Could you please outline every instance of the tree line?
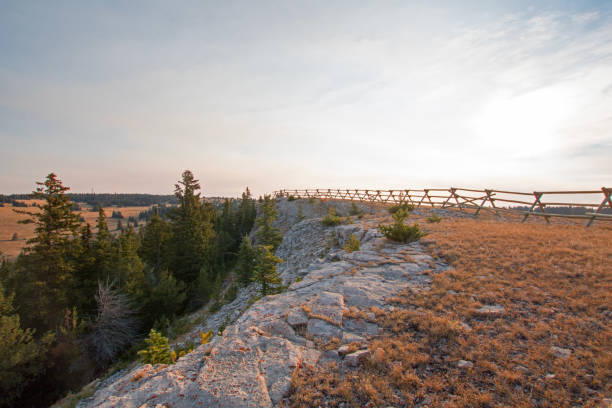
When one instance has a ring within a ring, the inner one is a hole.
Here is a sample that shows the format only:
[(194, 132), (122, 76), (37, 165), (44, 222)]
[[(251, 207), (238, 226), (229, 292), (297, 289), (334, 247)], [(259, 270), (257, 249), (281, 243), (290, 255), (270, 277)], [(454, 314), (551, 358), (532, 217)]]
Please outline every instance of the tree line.
[[(232, 273), (245, 284), (257, 279), (264, 295), (280, 290), (280, 280), (275, 270), (279, 259), (272, 254), (281, 239), (280, 232), (270, 225), (276, 216), (274, 201), (268, 196), (261, 200), (257, 218), (257, 205), (248, 188), (238, 200), (228, 199), (218, 209), (201, 198), (200, 183), (188, 169), (183, 172), (174, 189), (176, 206), (147, 214), (148, 223), (137, 232), (130, 225), (114, 236), (109, 232), (105, 211), (100, 206), (96, 223), (93, 227), (80, 221), (79, 214), (73, 211), (68, 189), (53, 172), (37, 186), (31, 197), (42, 201), (38, 211), (16, 210), (29, 216), (24, 222), (35, 224), (35, 234), (15, 261), (3, 260), (0, 266), (0, 386), (0, 405), (41, 406), (53, 401), (69, 390), (75, 390), (127, 354), (135, 355), (139, 343), (152, 328), (164, 334), (177, 316), (197, 309), (219, 294), (223, 282)], [(258, 227), (255, 246), (247, 236), (256, 222)]]

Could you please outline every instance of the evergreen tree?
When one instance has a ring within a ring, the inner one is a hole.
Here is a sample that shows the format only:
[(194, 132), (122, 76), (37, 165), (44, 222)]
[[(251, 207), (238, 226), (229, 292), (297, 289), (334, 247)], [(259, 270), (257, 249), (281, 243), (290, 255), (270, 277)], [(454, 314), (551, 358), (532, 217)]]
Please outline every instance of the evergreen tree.
[(14, 310), (12, 303), (12, 296), (5, 296), (4, 289), (0, 282), (0, 357), (0, 402), (0, 406), (10, 406), (21, 396), (23, 389), (40, 374), (44, 368), (44, 363), (48, 349), (53, 340), (53, 335), (49, 333), (45, 334), (39, 342), (34, 339), (34, 329), (22, 329), (19, 316)]
[(239, 238), (250, 232), (253, 226), (256, 216), (256, 209), (255, 200), (251, 196), (251, 192), (247, 186), (244, 193), (242, 193), (241, 201), (238, 210), (238, 230)]
[(101, 281), (105, 281), (109, 279), (112, 272), (112, 261), (113, 257), (112, 252), (112, 237), (109, 231), (105, 212), (101, 204), (98, 209), (98, 217), (96, 223), (97, 234), (94, 245), (95, 259), (95, 265), (96, 275), (93, 282)]
[(149, 335), (145, 341), (149, 347), (138, 352), (144, 364), (171, 364), (170, 348), (168, 343), (168, 339), (152, 328)]
[(222, 264), (220, 269), (224, 270), (227, 263), (235, 254), (240, 238), (238, 235), (236, 215), (232, 207), (232, 199), (225, 199), (222, 211), (219, 217), (217, 217), (215, 224), (215, 230), (217, 238), (217, 243), (219, 255), (219, 259)]
[(96, 288), (97, 280), (98, 276), (96, 268), (96, 254), (94, 244), (95, 244), (90, 224), (87, 224), (81, 228), (81, 234), (79, 238), (79, 254), (77, 260), (77, 266), (75, 269), (75, 276), (71, 293), (71, 303), (77, 306), (79, 310), (84, 310), (88, 312), (93, 311), (95, 304), (94, 296)]
[(140, 245), (139, 238), (131, 226), (124, 231), (120, 235), (114, 242), (116, 257), (113, 261), (113, 269), (111, 277), (117, 284), (119, 288), (123, 288), (127, 293), (134, 296), (142, 289), (144, 280), (144, 264), (138, 255), (139, 245)]
[(258, 251), (252, 244), (247, 234), (242, 239), (237, 259), (236, 270), (239, 281), (244, 285), (246, 285), (252, 281), (253, 273), (258, 254)]
[(258, 245), (270, 246), (272, 251), (276, 249), (282, 240), (282, 236), (279, 230), (271, 225), (276, 218), (278, 212), (275, 207), (275, 203), (269, 195), (265, 195), (262, 203), (260, 206), (260, 215), (255, 222), (259, 228), (256, 235)]
[(168, 223), (159, 216), (157, 212), (152, 215), (150, 220), (144, 228), (142, 242), (139, 250), (139, 254), (144, 261), (153, 268), (157, 275), (164, 268), (168, 267), (167, 263), (168, 241), (170, 237), (170, 231)]
[(25, 302), (20, 309), (23, 317), (27, 317), (26, 327), (34, 327), (44, 330), (53, 328), (58, 324), (65, 309), (69, 307), (69, 294), (74, 274), (76, 254), (75, 238), (78, 234), (79, 224), (78, 215), (71, 211), (72, 204), (66, 194), (69, 188), (64, 186), (54, 173), (50, 173), (44, 182), (36, 182), (39, 186), (33, 193), (33, 198), (45, 201), (38, 212), (16, 211), (31, 216), (20, 223), (35, 223), (35, 236), (27, 241), (28, 246), (24, 251), (24, 256), (20, 257), (20, 263), (27, 275), (23, 277), (25, 293), (19, 293), (19, 299)]
[(182, 180), (175, 185), (175, 193), (180, 205), (170, 213), (172, 236), (172, 244), (170, 250), (169, 264), (175, 277), (193, 287), (203, 267), (212, 269), (213, 239), (215, 235), (212, 224), (214, 213), (208, 205), (202, 205), (199, 191), (200, 185), (191, 172), (187, 170), (182, 173)]
[(147, 271), (148, 277), (148, 284), (144, 287), (144, 291), (138, 298), (141, 308), (140, 314), (145, 327), (152, 327), (156, 321), (166, 320), (170, 321), (177, 315), (184, 310), (186, 298), (185, 287), (184, 283), (176, 279), (166, 270), (159, 272), (159, 279), (157, 280), (151, 271)]
[(283, 262), (283, 260), (277, 257), (271, 252), (272, 248), (271, 246), (260, 246), (256, 264), (254, 270), (253, 280), (257, 282), (261, 285), (261, 292), (263, 296), (274, 293), (278, 290), (278, 286), (282, 281), (277, 272), (277, 264)]

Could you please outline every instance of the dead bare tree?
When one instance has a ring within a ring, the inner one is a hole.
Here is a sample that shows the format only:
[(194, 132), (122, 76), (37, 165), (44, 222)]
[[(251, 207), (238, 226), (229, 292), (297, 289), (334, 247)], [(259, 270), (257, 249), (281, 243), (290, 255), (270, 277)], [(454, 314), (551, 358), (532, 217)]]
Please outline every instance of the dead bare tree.
[(137, 339), (138, 331), (138, 326), (134, 311), (127, 296), (114, 289), (111, 283), (107, 282), (103, 283), (98, 281), (98, 292), (95, 297), (97, 304), (97, 316), (88, 339), (89, 346), (96, 360), (103, 365), (113, 361), (120, 351)]

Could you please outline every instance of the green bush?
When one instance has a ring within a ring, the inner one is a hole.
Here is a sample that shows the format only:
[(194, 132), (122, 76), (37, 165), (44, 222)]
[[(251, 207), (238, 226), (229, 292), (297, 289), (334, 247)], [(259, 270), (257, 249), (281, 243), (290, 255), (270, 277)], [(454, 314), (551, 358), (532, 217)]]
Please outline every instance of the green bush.
[(212, 304), (209, 309), (209, 313), (215, 313), (221, 309), (222, 305), (218, 298), (215, 298), (214, 302)]
[(225, 293), (224, 296), (224, 303), (230, 303), (234, 300), (236, 299), (238, 292), (239, 287), (235, 284), (232, 284)]
[(328, 213), (322, 220), (323, 226), (329, 226), (327, 227), (340, 225), (342, 222), (342, 218), (337, 216), (336, 212), (335, 207), (330, 207), (328, 211)]
[(170, 364), (172, 361), (168, 339), (152, 328), (148, 337), (145, 341), (147, 345), (147, 348), (139, 351), (138, 354), (144, 364)]
[(408, 211), (401, 209), (393, 213), (394, 223), (390, 225), (384, 225), (380, 224), (378, 228), (381, 233), (388, 239), (404, 243), (416, 241), (425, 235), (418, 225), (419, 224), (407, 225), (403, 223), (404, 219), (409, 215)]
[(430, 223), (437, 223), (441, 221), (442, 219), (441, 217), (435, 214), (432, 215), (425, 220)]
[(363, 211), (357, 206), (355, 202), (352, 202), (351, 204), (351, 208), (349, 212), (349, 215), (356, 216), (363, 216)]
[(360, 248), (360, 240), (353, 234), (351, 234), (344, 247), (344, 250), (349, 253), (354, 251), (358, 251)]
[(287, 200), (290, 201), (295, 201), (297, 198), (295, 196), (291, 195), (289, 195)]
[(408, 212), (412, 212), (415, 208), (414, 204), (402, 203), (393, 206), (388, 209), (389, 213), (394, 214), (401, 210)]

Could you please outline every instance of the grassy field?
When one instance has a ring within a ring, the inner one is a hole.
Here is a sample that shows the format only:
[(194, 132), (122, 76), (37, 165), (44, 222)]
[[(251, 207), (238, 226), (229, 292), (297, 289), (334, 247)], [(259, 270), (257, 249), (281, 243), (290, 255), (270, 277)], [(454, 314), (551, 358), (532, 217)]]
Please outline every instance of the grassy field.
[(487, 217), (480, 219), (445, 217), (438, 223), (428, 223), (424, 216), (410, 218), (428, 231), (429, 248), (432, 255), (446, 260), (452, 266), (448, 271), (433, 275), (431, 290), (409, 290), (391, 301), (399, 307), (392, 312), (373, 309), (377, 321), (385, 333), (368, 345), (373, 357), (357, 369), (346, 373), (333, 364), (300, 371), (294, 378), (291, 405), (297, 407), (309, 406), (494, 407), (595, 407), (612, 394), (612, 225), (597, 225), (589, 228), (571, 223), (544, 225), (540, 222), (524, 224)]
[[(35, 225), (31, 224), (18, 224), (19, 220), (28, 219), (27, 215), (15, 213), (12, 209), (25, 210), (32, 212), (38, 211), (38, 207), (30, 207), (35, 203), (41, 204), (41, 202), (36, 200), (18, 200), (28, 204), (28, 208), (18, 207), (13, 208), (11, 205), (7, 204), (0, 208), (0, 252), (9, 258), (13, 258), (17, 256), (21, 250), (26, 244), (26, 240), (33, 237)], [(127, 226), (127, 217), (132, 216), (137, 217), (139, 213), (151, 207), (139, 206), (141, 207), (111, 207), (105, 208), (105, 213), (108, 219), (109, 229), (113, 232), (117, 229), (118, 219), (114, 219), (110, 218), (113, 211), (120, 211), (124, 217), (122, 221), (123, 225)], [(82, 205), (83, 210), (79, 212), (86, 222), (91, 224), (94, 228), (98, 214), (97, 211), (93, 211), (85, 205)], [(12, 239), (14, 233), (17, 233), (18, 238), (15, 242)]]

